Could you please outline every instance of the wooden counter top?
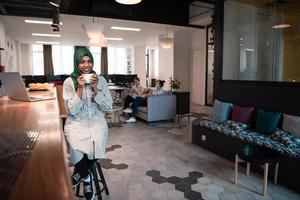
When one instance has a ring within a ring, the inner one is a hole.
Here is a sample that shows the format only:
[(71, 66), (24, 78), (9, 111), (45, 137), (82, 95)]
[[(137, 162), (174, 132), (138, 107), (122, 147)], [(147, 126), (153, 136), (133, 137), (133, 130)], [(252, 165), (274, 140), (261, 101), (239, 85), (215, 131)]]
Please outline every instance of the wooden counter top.
[(2, 133), (13, 133), (19, 130), (31, 130), (41, 132), (32, 151), (14, 186), (11, 191), (9, 199), (14, 200), (30, 199), (31, 200), (67, 200), (74, 199), (71, 186), (63, 148), (64, 142), (59, 113), (59, 109), (57, 99), (33, 102), (26, 102), (11, 100), (6, 99), (8, 98), (2, 98), (0, 101), (0, 129)]

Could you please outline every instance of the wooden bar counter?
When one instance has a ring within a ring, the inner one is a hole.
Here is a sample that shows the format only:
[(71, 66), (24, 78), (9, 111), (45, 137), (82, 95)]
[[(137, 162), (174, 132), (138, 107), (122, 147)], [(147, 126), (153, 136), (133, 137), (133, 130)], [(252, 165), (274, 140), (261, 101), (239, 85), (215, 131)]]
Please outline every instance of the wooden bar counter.
[(64, 152), (64, 142), (62, 128), (60, 120), (59, 110), (57, 98), (50, 100), (31, 102), (26, 102), (11, 100), (5, 97), (0, 99), (0, 133), (13, 133), (22, 130), (38, 131), (40, 134), (31, 153), (10, 193), (10, 199), (13, 200), (39, 200), (69, 200), (74, 199), (71, 186), (66, 162)]

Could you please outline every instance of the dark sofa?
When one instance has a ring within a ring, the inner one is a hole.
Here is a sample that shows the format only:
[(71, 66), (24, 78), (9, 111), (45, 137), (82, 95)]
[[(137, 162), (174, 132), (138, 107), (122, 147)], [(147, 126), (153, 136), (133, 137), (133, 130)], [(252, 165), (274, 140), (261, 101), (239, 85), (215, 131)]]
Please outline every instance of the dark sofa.
[[(235, 155), (239, 147), (244, 144), (255, 143), (262, 146), (266, 146), (275, 150), (277, 148), (280, 154), (280, 158), (278, 178), (279, 183), (300, 193), (300, 165), (299, 152), (294, 150), (286, 149), (279, 143), (277, 147), (275, 142), (273, 144), (263, 143), (255, 141), (251, 141), (251, 139), (245, 138), (234, 134), (234, 131), (228, 130), (225, 131), (218, 127), (214, 128), (204, 123), (203, 119), (197, 119), (193, 121), (192, 136), (192, 143), (198, 145), (215, 153), (229, 160), (234, 161)], [(262, 173), (262, 170), (258, 167), (254, 167), (253, 170), (259, 173)], [(272, 167), (270, 173), (273, 173), (273, 169)], [(265, 139), (268, 140), (268, 138)]]

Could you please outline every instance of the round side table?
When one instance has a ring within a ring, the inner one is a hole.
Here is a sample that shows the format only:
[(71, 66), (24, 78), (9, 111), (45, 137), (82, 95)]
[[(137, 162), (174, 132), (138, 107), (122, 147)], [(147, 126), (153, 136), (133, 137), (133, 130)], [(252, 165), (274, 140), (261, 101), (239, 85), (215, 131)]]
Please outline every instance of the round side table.
[(264, 178), (263, 195), (266, 196), (267, 192), (267, 187), (268, 175), (269, 165), (273, 165), (275, 166), (274, 179), (274, 184), (277, 184), (277, 180), (279, 163), (279, 153), (273, 150), (255, 145), (249, 144), (245, 144), (247, 145), (244, 145), (240, 148), (235, 156), (235, 179), (234, 183), (237, 184), (238, 172), (238, 164), (242, 162), (246, 162), (246, 175), (250, 175), (250, 164), (258, 165), (262, 167), (264, 170)]

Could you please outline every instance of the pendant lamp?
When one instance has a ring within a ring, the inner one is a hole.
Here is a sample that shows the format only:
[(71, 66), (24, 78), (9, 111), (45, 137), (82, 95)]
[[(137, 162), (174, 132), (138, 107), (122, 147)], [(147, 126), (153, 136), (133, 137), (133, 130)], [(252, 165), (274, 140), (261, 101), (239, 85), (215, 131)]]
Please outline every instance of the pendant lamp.
[(160, 44), (162, 48), (167, 49), (171, 48), (173, 46), (173, 42), (174, 42), (173, 38), (168, 37), (167, 26), (166, 28), (166, 32), (164, 36), (160, 38), (159, 39)]
[(121, 4), (130, 5), (132, 5), (137, 4), (141, 2), (141, 0), (114, 0), (117, 2)]

